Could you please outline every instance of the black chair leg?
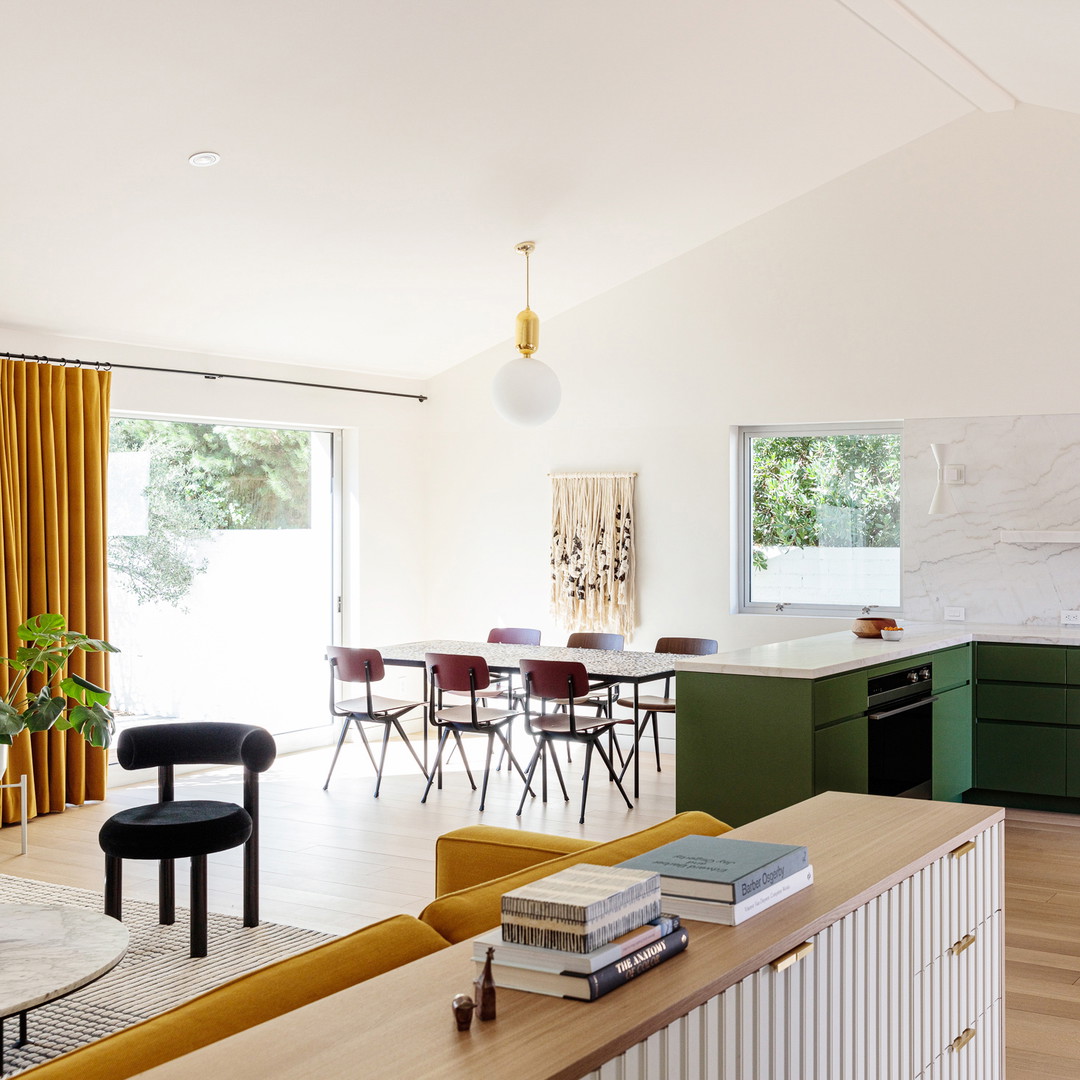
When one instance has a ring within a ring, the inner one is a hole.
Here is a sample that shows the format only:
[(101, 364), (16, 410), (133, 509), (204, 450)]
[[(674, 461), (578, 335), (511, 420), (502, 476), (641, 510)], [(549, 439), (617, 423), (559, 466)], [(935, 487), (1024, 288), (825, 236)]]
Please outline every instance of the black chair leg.
[(380, 758), (377, 767), (377, 779), (374, 793), (374, 797), (378, 798), (380, 790), (383, 772), (390, 734), (390, 725), (386, 724), (384, 730)]
[(462, 742), (460, 734), (456, 728), (451, 729), (455, 740), (456, 746), (459, 752), (469, 780), (472, 790), (476, 790), (476, 784), (466, 756), (464, 746)]
[[(522, 812), (526, 796), (531, 789), (531, 784), (538, 762), (543, 754), (544, 748), (544, 740), (541, 738), (537, 743), (525, 776), (525, 784), (516, 814), (516, 816), (520, 816)], [(546, 783), (544, 789), (544, 798), (546, 802)]]
[(565, 802), (569, 801), (568, 793), (561, 768), (558, 759), (558, 755), (552, 749), (551, 760), (555, 770)]
[(327, 790), (343, 744), (347, 735), (349, 724), (349, 718), (345, 717), (342, 723), (341, 729), (326, 780), (324, 783), (323, 790)]
[(174, 860), (160, 860), (159, 869), (159, 923), (163, 925), (171, 925), (175, 923), (175, 865)]
[(652, 712), (652, 730), (654, 742), (654, 748), (656, 763), (656, 772), (662, 772), (661, 768), (658, 731), (658, 721), (657, 712)]
[(104, 892), (104, 914), (122, 922), (122, 859), (112, 855), (106, 855), (106, 862)]
[(439, 788), (441, 789), (441, 764), (444, 747), (449, 734), (449, 729), (444, 727), (441, 731), (435, 759), (430, 775), (428, 777), (424, 793), (421, 800), (421, 804), (425, 803), (429, 793), (436, 774), (438, 771), (440, 780)]
[(398, 718), (394, 717), (389, 721), (392, 725), (412, 755), (423, 775), (427, 776), (427, 770), (408, 737)]
[(600, 744), (595, 740), (589, 740), (586, 744), (586, 754), (583, 771), (581, 811), (579, 820), (579, 824), (584, 824), (586, 804), (590, 772), (591, 757), (595, 744), (598, 749)]
[(190, 898), (190, 948), (189, 953), (192, 958), (205, 957), (207, 953), (207, 858), (205, 854), (191, 857)]
[[(596, 750), (611, 774), (614, 776), (614, 772), (612, 762), (607, 756), (601, 743), (598, 738), (595, 742)], [(614, 781), (628, 808), (633, 809), (634, 805), (628, 796), (619, 779), (615, 777)]]
[(487, 737), (487, 749), (486, 753), (484, 774), (483, 776), (479, 809), (482, 812), (485, 808), (485, 803), (492, 758), (495, 733), (494, 731), (489, 731)]

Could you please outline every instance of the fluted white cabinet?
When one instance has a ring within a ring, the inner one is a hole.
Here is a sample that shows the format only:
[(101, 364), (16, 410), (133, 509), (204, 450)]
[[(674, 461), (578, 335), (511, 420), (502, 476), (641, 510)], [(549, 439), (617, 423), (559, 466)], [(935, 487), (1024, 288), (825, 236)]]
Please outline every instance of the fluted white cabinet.
[(841, 1080), (1000, 1080), (1002, 1074), (1003, 824), (995, 823), (823, 929), (799, 945), (589, 1074), (595, 1080)]

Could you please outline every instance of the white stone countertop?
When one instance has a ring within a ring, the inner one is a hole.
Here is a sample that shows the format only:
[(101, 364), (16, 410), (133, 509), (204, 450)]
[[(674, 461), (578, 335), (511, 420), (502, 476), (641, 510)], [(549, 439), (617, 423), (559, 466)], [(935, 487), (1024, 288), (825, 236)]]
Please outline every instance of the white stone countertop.
[(975, 641), (1008, 643), (1080, 645), (1080, 629), (1048, 626), (1016, 626), (967, 623), (915, 624), (906, 623), (901, 641), (886, 641), (879, 638), (858, 638), (850, 630), (755, 646), (707, 657), (678, 660), (676, 670), (789, 678), (815, 679)]

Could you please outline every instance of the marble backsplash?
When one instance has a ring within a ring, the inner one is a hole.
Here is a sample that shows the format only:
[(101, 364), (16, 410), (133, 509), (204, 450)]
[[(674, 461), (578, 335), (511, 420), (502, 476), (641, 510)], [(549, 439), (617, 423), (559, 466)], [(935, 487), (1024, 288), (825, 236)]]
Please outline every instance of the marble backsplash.
[[(966, 621), (1024, 625), (1058, 625), (1062, 609), (1080, 609), (1080, 543), (1015, 543), (1001, 540), (1001, 531), (1052, 530), (1080, 531), (1080, 414), (904, 420), (903, 543), (903, 612), (906, 620), (941, 621), (946, 606), (964, 607)], [(946, 463), (965, 465), (965, 484), (949, 486), (956, 510), (942, 516), (927, 515), (938, 475), (930, 443), (946, 444)]]

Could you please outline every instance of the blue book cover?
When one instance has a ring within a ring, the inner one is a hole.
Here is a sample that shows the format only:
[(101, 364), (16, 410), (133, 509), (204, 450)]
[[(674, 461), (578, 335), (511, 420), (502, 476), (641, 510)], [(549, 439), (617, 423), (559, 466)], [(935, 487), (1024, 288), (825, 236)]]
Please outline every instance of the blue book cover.
[(620, 866), (659, 873), (661, 877), (661, 888), (664, 895), (716, 900), (732, 903), (743, 902), (763, 889), (769, 888), (808, 865), (808, 852), (805, 846), (758, 842), (718, 836), (691, 835), (679, 839), (623, 862)]

